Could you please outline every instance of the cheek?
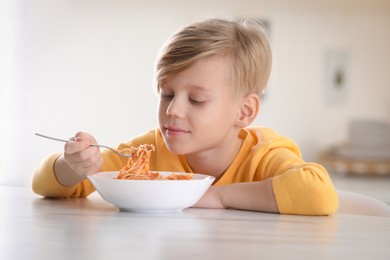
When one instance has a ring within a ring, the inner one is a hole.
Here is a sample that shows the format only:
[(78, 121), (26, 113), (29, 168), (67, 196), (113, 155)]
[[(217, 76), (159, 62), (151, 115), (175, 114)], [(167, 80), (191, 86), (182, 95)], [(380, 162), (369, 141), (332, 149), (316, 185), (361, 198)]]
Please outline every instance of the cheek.
[(221, 101), (218, 105), (214, 107), (213, 111), (214, 115), (224, 118), (229, 118), (235, 113), (236, 113), (237, 108), (236, 107), (236, 103), (232, 102), (229, 102), (229, 100), (223, 100), (225, 101)]
[(161, 102), (161, 99), (158, 104), (158, 114), (159, 120), (160, 120), (165, 117), (167, 106), (163, 103), (165, 102)]
[(217, 109), (216, 107), (215, 115), (217, 123), (223, 125), (230, 125), (234, 124), (234, 123), (237, 118), (239, 114), (239, 108), (236, 103), (232, 102), (223, 102)]
[(196, 120), (196, 124), (203, 128), (207, 128), (209, 129), (214, 128), (225, 127), (226, 125), (230, 125), (232, 120), (232, 108), (221, 103), (208, 107), (209, 108), (205, 109), (198, 113), (192, 113), (191, 116), (192, 121)]

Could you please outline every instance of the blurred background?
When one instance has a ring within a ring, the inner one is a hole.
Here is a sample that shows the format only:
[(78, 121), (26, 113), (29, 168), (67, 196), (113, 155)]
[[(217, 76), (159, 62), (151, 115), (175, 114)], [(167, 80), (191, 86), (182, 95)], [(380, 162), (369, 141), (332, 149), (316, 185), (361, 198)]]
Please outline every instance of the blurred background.
[(30, 185), (31, 176), (34, 169), (47, 154), (62, 150), (64, 144), (36, 137), (35, 132), (68, 139), (78, 131), (86, 131), (92, 133), (100, 143), (113, 146), (157, 126), (157, 97), (153, 88), (153, 72), (156, 55), (167, 38), (177, 30), (193, 20), (215, 16), (259, 19), (267, 22), (270, 41), (273, 47), (274, 65), (269, 87), (262, 101), (261, 113), (254, 124), (267, 126), (292, 139), (300, 146), (304, 159), (308, 161), (317, 161), (321, 153), (333, 145), (343, 143), (348, 140), (350, 123), (355, 120), (371, 120), (389, 123), (390, 116), (390, 1), (384, 0), (239, 0), (201, 0), (193, 1), (165, 0), (0, 0), (0, 184), (15, 185)]

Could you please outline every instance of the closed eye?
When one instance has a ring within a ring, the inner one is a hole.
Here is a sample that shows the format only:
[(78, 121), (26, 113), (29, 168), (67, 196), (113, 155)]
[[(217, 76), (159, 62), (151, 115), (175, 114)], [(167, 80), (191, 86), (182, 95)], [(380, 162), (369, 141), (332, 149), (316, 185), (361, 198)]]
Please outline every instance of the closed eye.
[(174, 95), (169, 95), (161, 94), (160, 97), (161, 99), (171, 101), (174, 97)]
[(200, 106), (205, 104), (206, 102), (207, 101), (203, 101), (192, 99), (194, 98), (189, 98), (190, 103), (194, 105)]

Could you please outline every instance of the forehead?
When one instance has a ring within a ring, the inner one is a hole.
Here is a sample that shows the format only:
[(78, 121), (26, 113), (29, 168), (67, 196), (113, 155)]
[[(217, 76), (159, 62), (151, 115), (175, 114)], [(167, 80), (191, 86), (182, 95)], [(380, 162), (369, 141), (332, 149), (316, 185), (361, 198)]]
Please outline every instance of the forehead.
[(183, 87), (190, 88), (197, 91), (210, 91), (225, 90), (230, 87), (228, 78), (229, 72), (229, 65), (226, 59), (222, 57), (208, 57), (206, 58), (202, 58), (195, 62), (191, 65), (182, 71), (173, 74), (168, 76), (166, 82), (160, 87), (164, 88)]

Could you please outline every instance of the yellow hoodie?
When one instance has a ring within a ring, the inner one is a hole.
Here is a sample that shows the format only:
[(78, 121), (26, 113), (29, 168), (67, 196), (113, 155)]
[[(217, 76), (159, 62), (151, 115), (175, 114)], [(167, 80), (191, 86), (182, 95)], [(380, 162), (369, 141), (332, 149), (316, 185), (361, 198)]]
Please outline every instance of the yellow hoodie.
[[(253, 127), (242, 129), (240, 136), (243, 140), (243, 144), (237, 156), (225, 173), (214, 185), (223, 185), (240, 182), (251, 182), (264, 180), (273, 176), (273, 189), (280, 213), (287, 214), (322, 215), (328, 215), (334, 213), (338, 206), (338, 199), (336, 191), (328, 174), (322, 166), (314, 163), (307, 163), (303, 161), (298, 146), (289, 139), (278, 134), (269, 128)], [(34, 192), (46, 197), (85, 197), (96, 190), (87, 179), (77, 185), (70, 187), (65, 187), (58, 182), (53, 171), (55, 161), (62, 153), (56, 153), (49, 156), (38, 166), (33, 175), (32, 186)], [(175, 155), (169, 152), (158, 128), (146, 133), (120, 145), (117, 149), (145, 144), (152, 144), (156, 147), (156, 151), (152, 153), (150, 169), (154, 171), (165, 171), (192, 172), (184, 157)], [(102, 154), (104, 158), (104, 164), (101, 171), (109, 171), (118, 170), (126, 164), (127, 159), (116, 155), (108, 150), (104, 150)]]

